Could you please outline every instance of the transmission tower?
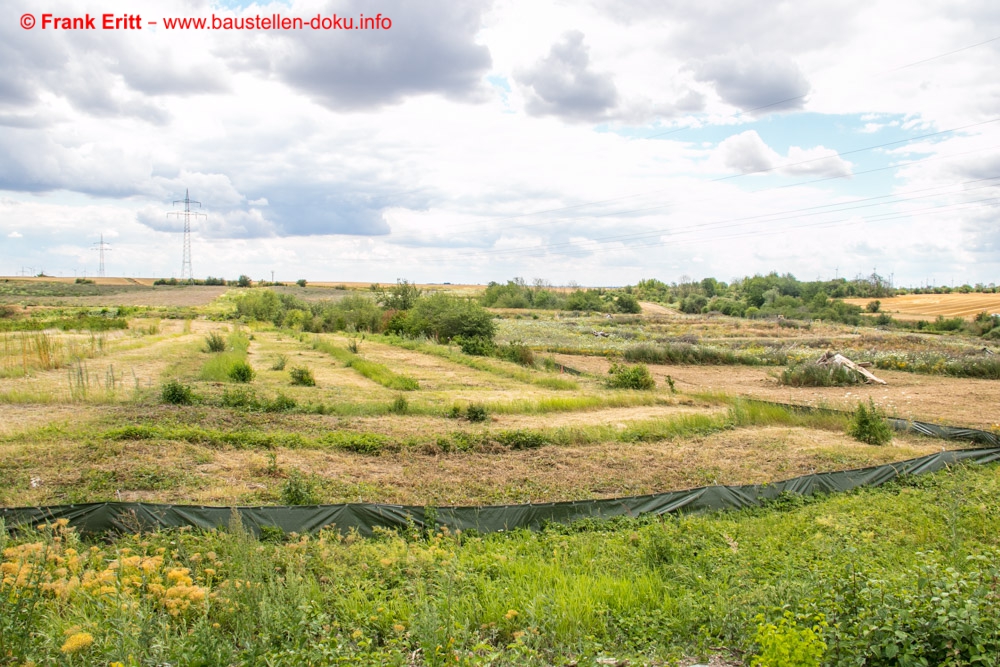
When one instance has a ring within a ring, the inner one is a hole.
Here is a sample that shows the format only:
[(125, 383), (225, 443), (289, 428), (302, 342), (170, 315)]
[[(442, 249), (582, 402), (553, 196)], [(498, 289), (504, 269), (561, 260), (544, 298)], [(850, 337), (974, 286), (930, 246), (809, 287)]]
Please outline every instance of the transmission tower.
[(189, 194), (189, 190), (186, 189), (185, 200), (174, 200), (173, 205), (184, 203), (184, 208), (183, 212), (179, 211), (170, 212), (166, 215), (175, 215), (179, 217), (183, 216), (184, 224), (183, 256), (181, 276), (181, 280), (185, 279), (194, 280), (191, 257), (190, 221), (192, 216), (197, 217), (207, 217), (205, 214), (191, 211), (190, 204), (196, 204), (201, 208), (201, 202), (194, 201), (190, 200)]
[(110, 250), (110, 244), (103, 241), (103, 234), (101, 234), (99, 242), (93, 243), (99, 251), (99, 270), (98, 277), (105, 277), (105, 251), (106, 249)]

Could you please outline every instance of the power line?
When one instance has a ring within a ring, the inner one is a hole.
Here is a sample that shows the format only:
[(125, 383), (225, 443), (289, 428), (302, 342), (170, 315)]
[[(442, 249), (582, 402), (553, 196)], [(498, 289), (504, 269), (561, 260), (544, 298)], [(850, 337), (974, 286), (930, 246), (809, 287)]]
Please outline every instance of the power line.
[(93, 249), (99, 250), (99, 277), (105, 277), (105, 250), (111, 250), (110, 244), (103, 241), (103, 232), (100, 236), (100, 241), (93, 244), (98, 247)]

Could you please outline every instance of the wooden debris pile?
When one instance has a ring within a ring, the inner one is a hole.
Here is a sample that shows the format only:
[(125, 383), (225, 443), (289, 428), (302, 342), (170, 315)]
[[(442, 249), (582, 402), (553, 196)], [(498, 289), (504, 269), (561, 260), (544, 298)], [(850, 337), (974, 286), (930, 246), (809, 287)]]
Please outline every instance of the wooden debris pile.
[(818, 359), (816, 363), (823, 366), (846, 367), (862, 375), (867, 383), (887, 384), (885, 381), (877, 377), (866, 368), (869, 364), (858, 364), (845, 357), (838, 353), (827, 351)]

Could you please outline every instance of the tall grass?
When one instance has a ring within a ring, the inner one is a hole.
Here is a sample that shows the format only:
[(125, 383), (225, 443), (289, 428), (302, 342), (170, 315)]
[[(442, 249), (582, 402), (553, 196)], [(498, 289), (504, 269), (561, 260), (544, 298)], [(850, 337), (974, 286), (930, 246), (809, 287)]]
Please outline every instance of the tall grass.
[(629, 347), (622, 354), (627, 361), (657, 364), (721, 365), (783, 365), (788, 363), (788, 354), (784, 351), (765, 348), (752, 351), (735, 350), (689, 343), (678, 342), (661, 345), (642, 344)]
[(312, 345), (314, 349), (329, 354), (363, 376), (377, 383), (390, 389), (402, 391), (411, 391), (419, 389), (419, 384), (416, 379), (394, 372), (384, 365), (366, 359), (345, 349), (318, 338), (314, 338)]
[[(991, 660), (1000, 650), (1000, 607), (995, 604), (1000, 515), (974, 509), (1000, 493), (1000, 477), (994, 467), (959, 467), (885, 488), (829, 497), (789, 500), (762, 509), (697, 516), (625, 518), (486, 535), (456, 534), (433, 521), (398, 534), (381, 530), (371, 539), (324, 529), (317, 535), (287, 536), (273, 526), (258, 541), (235, 516), (227, 529), (191, 532), (185, 530), (118, 536), (90, 544), (59, 524), (11, 535), (0, 525), (4, 581), (0, 585), (0, 643), (10, 664), (111, 664), (126, 656), (135, 664), (264, 664), (279, 667), (308, 664), (552, 664), (556, 662), (670, 664), (682, 656), (704, 663), (735, 659), (748, 665), (763, 649), (755, 640), (761, 626), (788, 616), (807, 626), (823, 614), (824, 665), (852, 665), (858, 656), (912, 654), (929, 657), (928, 664), (974, 664), (977, 651)], [(84, 632), (77, 654), (64, 651), (68, 637)]]
[(79, 335), (55, 334), (43, 332), (20, 332), (0, 335), (0, 377), (24, 377), (35, 371), (44, 371), (58, 369), (85, 359), (95, 358), (105, 354), (109, 347), (106, 332), (90, 332), (84, 336)]
[(246, 363), (250, 341), (246, 333), (236, 328), (226, 338), (226, 343), (224, 351), (214, 353), (202, 366), (199, 377), (203, 380), (217, 382), (227, 382), (231, 380), (233, 371)]
[(393, 336), (379, 336), (373, 338), (394, 346), (431, 355), (481, 371), (550, 389), (561, 390), (574, 390), (580, 387), (575, 381), (546, 373), (528, 370), (511, 362), (505, 363), (454, 351), (446, 346), (433, 343), (405, 339)]

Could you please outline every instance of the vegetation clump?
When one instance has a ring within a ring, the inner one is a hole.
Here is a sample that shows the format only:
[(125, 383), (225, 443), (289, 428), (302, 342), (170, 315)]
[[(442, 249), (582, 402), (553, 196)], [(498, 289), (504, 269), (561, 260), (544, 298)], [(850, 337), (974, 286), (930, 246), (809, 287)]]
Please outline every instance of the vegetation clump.
[(616, 389), (651, 390), (655, 388), (655, 381), (645, 364), (630, 365), (613, 363), (608, 372), (610, 376), (605, 382), (608, 387)]
[(224, 352), (226, 349), (226, 339), (218, 331), (211, 331), (206, 338), (206, 346), (205, 351), (209, 353), (215, 353)]
[(479, 423), (487, 421), (489, 418), (489, 413), (487, 408), (484, 404), (478, 403), (473, 403), (468, 405), (465, 412), (466, 419), (470, 422), (475, 423)]
[(814, 387), (847, 386), (859, 384), (863, 381), (862, 375), (845, 366), (832, 364), (828, 365), (823, 365), (813, 362), (806, 362), (786, 368), (778, 378), (780, 384), (795, 387)]
[(859, 403), (853, 414), (847, 430), (847, 434), (859, 441), (872, 445), (886, 445), (892, 440), (892, 429), (886, 419), (883, 411), (874, 404), (873, 400), (869, 397), (867, 405), (863, 401)]
[(239, 360), (232, 364), (228, 371), (228, 377), (231, 381), (239, 383), (247, 383), (252, 382), (255, 376), (255, 372), (251, 365), (244, 360)]
[(292, 385), (303, 386), (307, 386), (311, 387), (317, 385), (312, 371), (306, 367), (295, 367), (290, 370), (289, 373)]
[(191, 405), (194, 401), (194, 395), (191, 387), (176, 380), (172, 379), (162, 385), (161, 390), (161, 398), (164, 403), (179, 405)]
[(315, 482), (309, 477), (297, 470), (293, 470), (284, 484), (281, 489), (281, 502), (286, 505), (316, 505), (320, 503), (320, 498), (316, 488)]

